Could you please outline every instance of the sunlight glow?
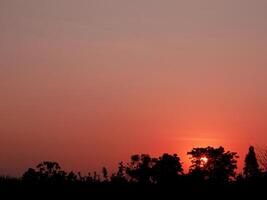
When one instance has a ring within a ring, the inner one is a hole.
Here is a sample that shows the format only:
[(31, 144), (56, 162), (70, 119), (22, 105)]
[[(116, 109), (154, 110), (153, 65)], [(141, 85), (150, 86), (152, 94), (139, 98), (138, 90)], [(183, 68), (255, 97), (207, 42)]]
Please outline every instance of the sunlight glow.
[(205, 156), (204, 156), (200, 158), (200, 161), (204, 164), (206, 164), (208, 162), (208, 158)]

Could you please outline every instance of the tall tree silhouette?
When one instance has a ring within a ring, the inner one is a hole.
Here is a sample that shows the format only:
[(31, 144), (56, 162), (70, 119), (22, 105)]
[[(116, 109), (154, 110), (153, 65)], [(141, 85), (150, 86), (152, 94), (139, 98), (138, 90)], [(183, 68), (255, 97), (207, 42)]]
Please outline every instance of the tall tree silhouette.
[(180, 158), (176, 155), (178, 154), (170, 155), (166, 153), (159, 157), (160, 158), (154, 161), (156, 161), (155, 165), (153, 167), (153, 179), (154, 179), (156, 183), (165, 183), (163, 184), (170, 183), (174, 183), (180, 175), (182, 175), (183, 170), (182, 166), (180, 162)]
[(199, 178), (211, 181), (220, 183), (229, 181), (229, 179), (234, 177), (235, 175), (235, 171), (237, 168), (237, 161), (236, 159), (238, 158), (237, 153), (228, 151), (226, 153), (223, 147), (215, 148), (208, 146), (210, 147), (202, 148), (193, 148), (193, 150), (187, 153), (187, 154), (191, 156), (191, 160), (192, 164), (190, 168), (190, 174)]
[(251, 145), (249, 148), (249, 151), (245, 158), (245, 161), (244, 174), (246, 178), (250, 178), (257, 177), (260, 173), (259, 165), (258, 163), (254, 149), (253, 145), (252, 147)]

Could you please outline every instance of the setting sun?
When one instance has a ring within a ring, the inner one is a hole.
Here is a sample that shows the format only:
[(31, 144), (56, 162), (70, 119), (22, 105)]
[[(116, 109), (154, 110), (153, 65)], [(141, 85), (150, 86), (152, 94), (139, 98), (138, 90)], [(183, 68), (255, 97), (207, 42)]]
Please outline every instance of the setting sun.
[(200, 158), (200, 161), (203, 163), (201, 164), (206, 164), (208, 162), (208, 158), (205, 156), (204, 156)]

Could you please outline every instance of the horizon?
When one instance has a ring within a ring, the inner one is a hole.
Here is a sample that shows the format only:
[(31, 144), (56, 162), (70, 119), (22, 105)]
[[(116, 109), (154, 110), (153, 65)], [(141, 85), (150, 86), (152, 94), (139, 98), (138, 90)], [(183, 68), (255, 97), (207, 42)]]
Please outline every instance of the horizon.
[[(103, 172), (103, 168), (106, 168), (105, 169), (109, 175), (110, 176), (118, 171), (118, 168), (121, 162), (124, 166), (129, 166), (131, 162), (131, 157), (136, 155), (140, 156), (144, 155), (153, 158), (157, 159), (161, 157), (165, 154), (172, 156), (176, 154), (179, 159), (180, 164), (181, 162), (181, 168), (183, 173), (186, 175), (190, 174), (190, 167), (194, 168), (193, 165), (192, 155), (188, 155), (194, 148), (201, 149), (201, 148), (206, 149), (211, 147), (216, 149), (221, 147), (224, 149), (225, 153), (227, 152), (236, 154), (237, 157), (235, 159), (237, 162), (236, 169), (234, 170), (235, 174), (235, 178), (239, 175), (245, 176), (244, 175), (243, 167), (245, 166), (245, 159), (241, 165), (240, 160), (240, 155), (236, 152), (235, 152), (228, 150), (221, 146), (216, 146), (218, 147), (212, 146), (203, 146), (201, 147), (195, 147), (186, 153), (186, 154), (188, 158), (188, 163), (183, 161), (180, 156), (176, 153), (175, 152), (173, 153), (165, 152), (158, 155), (151, 155), (147, 153), (143, 153), (139, 152), (140, 153), (130, 155), (128, 159), (129, 160), (121, 160), (116, 163), (116, 167), (110, 169), (105, 166), (103, 166), (100, 168), (96, 170), (91, 170), (80, 172), (82, 171), (71, 169), (67, 169), (67, 171), (65, 171), (66, 169), (63, 165), (55, 160), (46, 160), (40, 161), (33, 166), (29, 166), (20, 174), (13, 175), (7, 174), (0, 174), (0, 177), (5, 177), (16, 178), (23, 177), (23, 174), (27, 172), (28, 170), (32, 169), (36, 169), (42, 163), (48, 162), (51, 163), (56, 163), (61, 167), (59, 168), (67, 173), (73, 172), (74, 173), (81, 174), (82, 176), (91, 175), (95, 173), (99, 176), (101, 177)], [(266, 153), (267, 149), (257, 146), (255, 150), (257, 162), (259, 164), (259, 168), (262, 172), (262, 173), (266, 172), (266, 166), (260, 162), (265, 162), (265, 159), (266, 158), (262, 158), (263, 154), (260, 153)], [(204, 154), (198, 158), (201, 162), (208, 163), (206, 162), (210, 159)], [(247, 153), (246, 152), (246, 156), (248, 155), (250, 147), (252, 147), (254, 152), (254, 146), (250, 146)]]
[(239, 170), (243, 168), (244, 159), (250, 145), (266, 148), (267, 136), (267, 77), (267, 11), (267, 0), (229, 0), (222, 1), (206, 0), (167, 0), (163, 2), (159, 0), (138, 0), (134, 1), (118, 0), (109, 1), (97, 0), (56, 0), (26, 0), (1, 0), (0, 5), (0, 139), (0, 174), (20, 175), (30, 166), (34, 166), (42, 160), (55, 160), (65, 168), (85, 172), (99, 170), (105, 165), (108, 169), (116, 169), (118, 161), (128, 161), (131, 154), (146, 153), (152, 156), (158, 156), (165, 152), (178, 154), (186, 171), (190, 163), (186, 153), (195, 147), (222, 146), (227, 150), (237, 152), (240, 157), (238, 161)]

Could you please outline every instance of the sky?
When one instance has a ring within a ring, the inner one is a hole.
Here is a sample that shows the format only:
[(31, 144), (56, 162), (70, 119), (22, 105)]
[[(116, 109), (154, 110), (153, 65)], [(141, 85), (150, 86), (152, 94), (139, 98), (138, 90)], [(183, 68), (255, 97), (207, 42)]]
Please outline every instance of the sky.
[(249, 145), (265, 146), (267, 139), (267, 55), (267, 1), (259, 0), (121, 0), (0, 0), (0, 174), (19, 176), (29, 167), (34, 167), (42, 160), (54, 160), (59, 162), (64, 169), (85, 172), (101, 169), (104, 165), (113, 171), (119, 161), (128, 161), (132, 154), (147, 153), (153, 156), (158, 156), (165, 152), (179, 154), (186, 170), (190, 163), (186, 153), (194, 147), (224, 146), (226, 150), (235, 151), (240, 155), (239, 168), (242, 164)]

